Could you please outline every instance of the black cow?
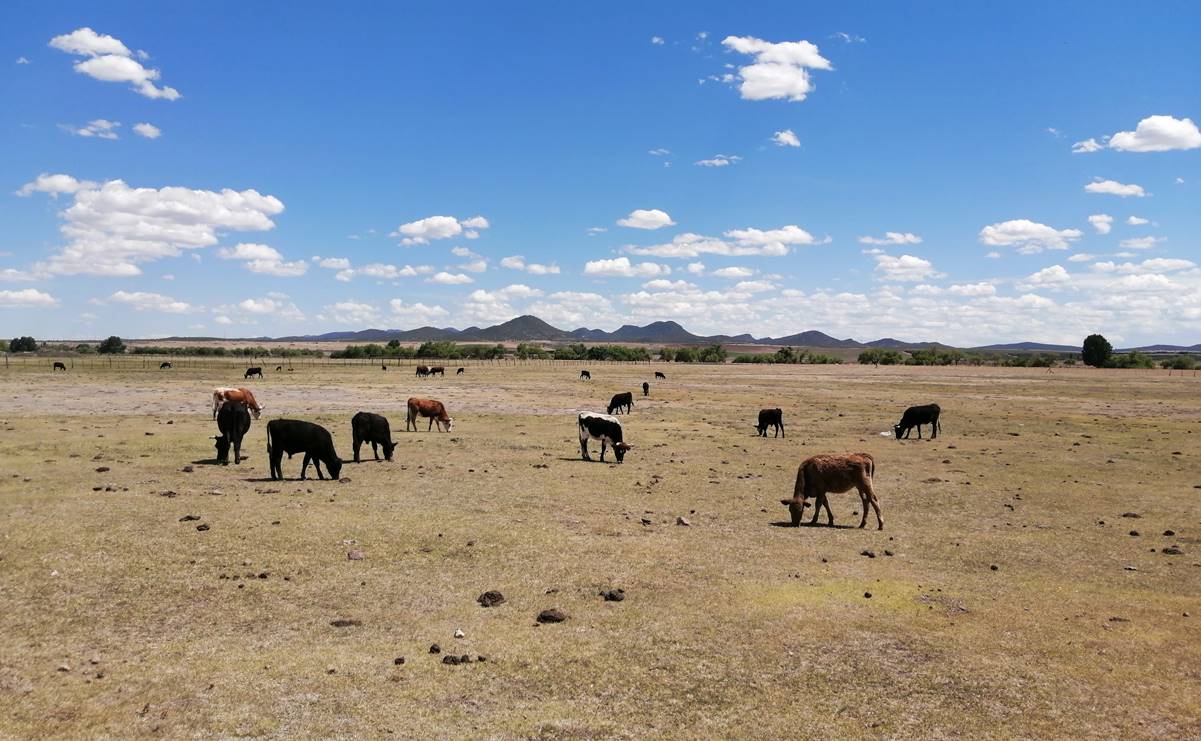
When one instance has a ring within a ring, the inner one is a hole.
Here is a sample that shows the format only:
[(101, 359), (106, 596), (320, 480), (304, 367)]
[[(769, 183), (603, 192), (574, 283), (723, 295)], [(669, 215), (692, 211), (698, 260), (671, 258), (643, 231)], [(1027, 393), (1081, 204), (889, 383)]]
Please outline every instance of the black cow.
[(445, 368), (441, 366), (434, 366), (429, 369), (430, 375), (445, 375)]
[(296, 453), (304, 453), (300, 479), (305, 481), (307, 468), (310, 461), (315, 465), (319, 479), (323, 479), (320, 464), (324, 463), (332, 479), (338, 479), (342, 464), (334, 449), (332, 437), (326, 429), (318, 425), (306, 421), (283, 419), (274, 419), (267, 423), (267, 443), (271, 476), (273, 480), (283, 479), (281, 464), (283, 454), (287, 453), (290, 459)]
[(591, 373), (587, 370), (581, 370), (580, 374), (580, 378), (586, 380), (591, 380)]
[(263, 377), (262, 367), (250, 367), (245, 370), (244, 379), (248, 379), (252, 377), (257, 375), (261, 380)]
[(65, 372), (67, 369), (65, 365), (61, 362), (53, 362), (52, 368), (52, 372), (55, 371), (61, 370)]
[(591, 460), (587, 447), (588, 439), (599, 439), (601, 443), (601, 454), (600, 459), (603, 463), (607, 443), (612, 446), (617, 463), (622, 463), (625, 453), (633, 447), (623, 442), (623, 432), (621, 423), (612, 416), (589, 412), (582, 412), (578, 415), (579, 435), (582, 460)]
[(642, 382), (642, 389), (644, 397), (649, 396), (649, 390), (650, 386), (648, 382)]
[(784, 436), (784, 428), (782, 420), (782, 411), (779, 407), (774, 409), (764, 409), (759, 412), (757, 425), (755, 425), (759, 436), (767, 437), (767, 428), (775, 427), (775, 437)]
[(632, 392), (626, 392), (614, 395), (609, 403), (607, 410), (607, 414), (621, 413), (623, 407), (628, 414), (632, 411), (633, 400), (633, 396)]
[(170, 369), (173, 367), (172, 366), (171, 362), (162, 362), (160, 365), (160, 370), (165, 369)]
[(654, 374), (654, 378), (659, 379), (666, 380), (666, 377), (664, 373), (657, 371)]
[(914, 406), (907, 409), (904, 413), (900, 422), (894, 426), (894, 433), (897, 439), (908, 438), (912, 428), (916, 427), (918, 432), (918, 439), (922, 439), (921, 425), (926, 424), (931, 426), (931, 439), (935, 439), (941, 428), (939, 418), (941, 410), (938, 404), (930, 404), (928, 405)]
[(371, 443), (374, 459), (379, 461), (378, 446), (383, 446), (385, 460), (391, 461), (396, 443), (392, 442), (390, 436), (390, 427), (387, 419), (381, 415), (365, 412), (358, 412), (352, 418), (352, 430), (354, 454), (354, 459), (356, 463), (360, 462), (360, 447), (363, 442)]
[(465, 373), (465, 368), (463, 367), (459, 367), (456, 372), (456, 375), (461, 375)]
[(415, 375), (419, 377), (426, 377), (430, 375), (430, 370), (428, 366), (420, 365), (416, 367), (416, 371)]
[(387, 369), (387, 365), (385, 364), (381, 364), (381, 369), (384, 371), (388, 370)]
[(282, 365), (280, 365), (275, 368), (276, 372), (282, 372), (283, 370)]
[(235, 458), (235, 464), (240, 464), (241, 460), (240, 449), (245, 434), (249, 431), (251, 424), (251, 416), (246, 404), (239, 402), (227, 402), (220, 407), (217, 416), (217, 423), (220, 435), (214, 437), (218, 462), (227, 466), (229, 462), (229, 450), (232, 442)]

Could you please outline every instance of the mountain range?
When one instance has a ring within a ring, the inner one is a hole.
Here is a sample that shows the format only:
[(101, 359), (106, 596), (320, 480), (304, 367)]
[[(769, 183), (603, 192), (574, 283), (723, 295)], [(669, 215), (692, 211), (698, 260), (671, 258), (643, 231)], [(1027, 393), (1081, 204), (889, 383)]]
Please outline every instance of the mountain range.
[[(426, 326), (410, 330), (370, 329), (299, 336), (242, 338), (249, 341), (332, 342), (363, 343), (446, 341), (467, 342), (540, 341), (601, 343), (620, 342), (675, 345), (722, 344), (751, 344), (832, 349), (855, 349), (876, 348), (904, 350), (952, 347), (938, 342), (910, 342), (889, 337), (867, 342), (836, 338), (819, 331), (811, 330), (777, 338), (755, 338), (751, 334), (702, 336), (691, 333), (675, 321), (657, 321), (644, 326), (624, 325), (612, 332), (581, 327), (570, 331), (560, 329), (532, 315), (524, 315), (499, 324), (483, 328), (473, 326), (463, 329)], [(982, 351), (1018, 351), (1079, 352), (1079, 346), (1023, 342), (969, 348)], [(1157, 344), (1132, 349), (1150, 352), (1201, 352), (1201, 344), (1186, 346)], [(179, 341), (203, 339), (192, 337), (173, 337), (164, 339)]]

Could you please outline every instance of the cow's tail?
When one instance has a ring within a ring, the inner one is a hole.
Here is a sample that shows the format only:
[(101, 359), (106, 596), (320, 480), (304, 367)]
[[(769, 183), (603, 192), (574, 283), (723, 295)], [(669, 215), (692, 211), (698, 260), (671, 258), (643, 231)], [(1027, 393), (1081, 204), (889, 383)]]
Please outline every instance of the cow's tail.
[(271, 428), (269, 423), (267, 426), (267, 447), (268, 457), (270, 461), (272, 450)]
[(805, 488), (804, 469), (805, 467), (803, 463), (798, 468), (794, 489), (794, 499), (800, 499), (803, 495)]
[(874, 458), (870, 454), (866, 453), (859, 454), (864, 458), (866, 458), (868, 463), (867, 470), (869, 477), (874, 478)]

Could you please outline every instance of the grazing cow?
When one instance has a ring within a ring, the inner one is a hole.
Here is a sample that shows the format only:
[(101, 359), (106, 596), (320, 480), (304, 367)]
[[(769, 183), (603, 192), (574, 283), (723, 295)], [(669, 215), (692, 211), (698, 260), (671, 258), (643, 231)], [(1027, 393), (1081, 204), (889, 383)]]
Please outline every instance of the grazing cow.
[(381, 369), (386, 372), (387, 368), (386, 364), (381, 364)]
[(213, 416), (215, 420), (220, 407), (227, 402), (240, 402), (246, 404), (254, 418), (258, 419), (264, 407), (256, 401), (253, 394), (250, 390), (243, 388), (218, 387), (213, 390)]
[(338, 479), (342, 464), (334, 449), (332, 437), (326, 429), (318, 425), (306, 421), (285, 419), (275, 419), (267, 423), (267, 442), (271, 476), (272, 480), (283, 479), (281, 464), (283, 454), (287, 453), (290, 459), (295, 453), (304, 453), (300, 478), (305, 481), (307, 468), (310, 462), (314, 463), (319, 479), (323, 479), (320, 464), (324, 463), (327, 471), (332, 479)]
[(654, 374), (654, 378), (659, 379), (666, 380), (666, 377), (664, 373), (657, 371)]
[(591, 373), (587, 370), (581, 370), (580, 375), (580, 379), (591, 380)]
[(633, 400), (633, 396), (632, 392), (626, 392), (614, 395), (609, 403), (607, 410), (607, 414), (621, 413), (623, 407), (628, 414), (632, 411)]
[(862, 517), (859, 528), (865, 527), (869, 504), (874, 509), (878, 523), (878, 529), (884, 529), (877, 498), (873, 490), (874, 460), (868, 453), (849, 454), (817, 455), (804, 460), (798, 469), (793, 498), (779, 500), (789, 507), (792, 525), (799, 527), (807, 499), (812, 497), (815, 501), (815, 512), (810, 524), (815, 524), (823, 505), (827, 512), (829, 525), (833, 526), (833, 517), (828, 502), (827, 494), (845, 492), (856, 488), (861, 500)]
[(642, 382), (642, 389), (644, 397), (647, 397), (649, 394), (649, 390), (650, 386), (648, 382)]
[(252, 377), (256, 376), (261, 379), (263, 378), (263, 373), (261, 367), (250, 367), (245, 370), (244, 379), (248, 379)]
[(171, 369), (172, 367), (172, 363), (170, 362), (162, 362), (160, 365), (160, 370), (165, 369)]
[(276, 367), (276, 372), (282, 372), (283, 370), (282, 366), (281, 365)]
[(430, 375), (445, 375), (445, 368), (441, 366), (434, 366), (429, 369)]
[(363, 442), (371, 443), (374, 459), (379, 461), (378, 446), (383, 446), (385, 460), (391, 461), (396, 443), (392, 442), (390, 436), (390, 427), (387, 419), (381, 415), (365, 412), (358, 412), (352, 418), (352, 430), (354, 454), (354, 459), (356, 463), (360, 462), (360, 447)]
[(456, 371), (456, 375), (461, 375), (465, 373), (465, 368), (463, 367), (459, 367)]
[(245, 404), (241, 402), (232, 402), (222, 405), (217, 416), (217, 423), (220, 435), (214, 437), (218, 462), (227, 466), (229, 462), (229, 450), (232, 442), (235, 458), (235, 464), (240, 464), (241, 460), (240, 449), (245, 434), (249, 431), (251, 424), (251, 416)]
[(428, 366), (420, 365), (416, 367), (416, 377), (426, 377), (430, 375), (430, 370)]
[(436, 421), (441, 432), (445, 425), (445, 432), (451, 432), (453, 428), (453, 419), (448, 416), (445, 408), (441, 401), (410, 397), (407, 402), (406, 432), (412, 427), (412, 431), (417, 431), (417, 420), (419, 416), (429, 418), (430, 421), (426, 431), (430, 431)]
[(918, 439), (922, 439), (921, 425), (926, 424), (931, 425), (931, 439), (935, 439), (941, 428), (939, 418), (941, 409), (936, 403), (927, 405), (915, 406), (906, 409), (900, 422), (894, 426), (894, 434), (897, 439), (908, 438), (912, 428), (917, 427)]
[(600, 459), (603, 463), (607, 444), (612, 447), (617, 463), (622, 463), (625, 453), (633, 447), (623, 441), (623, 431), (620, 421), (611, 415), (589, 412), (581, 412), (578, 416), (579, 435), (582, 460), (592, 460), (587, 447), (589, 439), (597, 439), (601, 441), (601, 450)]
[(779, 437), (784, 435), (784, 428), (782, 420), (782, 411), (779, 407), (774, 409), (764, 409), (759, 412), (758, 419), (758, 423), (755, 427), (759, 436), (767, 437), (767, 428), (775, 427), (775, 437)]
[(65, 372), (67, 369), (64, 363), (55, 361), (57, 362), (53, 362), (52, 368), (52, 372), (56, 371), (61, 370)]

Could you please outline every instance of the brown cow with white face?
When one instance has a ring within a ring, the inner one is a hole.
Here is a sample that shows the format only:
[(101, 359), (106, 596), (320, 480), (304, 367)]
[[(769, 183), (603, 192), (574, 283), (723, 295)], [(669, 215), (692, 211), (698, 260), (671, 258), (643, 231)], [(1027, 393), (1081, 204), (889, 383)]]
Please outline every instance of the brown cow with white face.
[(212, 396), (213, 406), (213, 418), (216, 419), (219, 409), (227, 402), (239, 402), (245, 404), (254, 418), (258, 419), (264, 407), (256, 401), (252, 392), (245, 388), (218, 387), (213, 390)]

